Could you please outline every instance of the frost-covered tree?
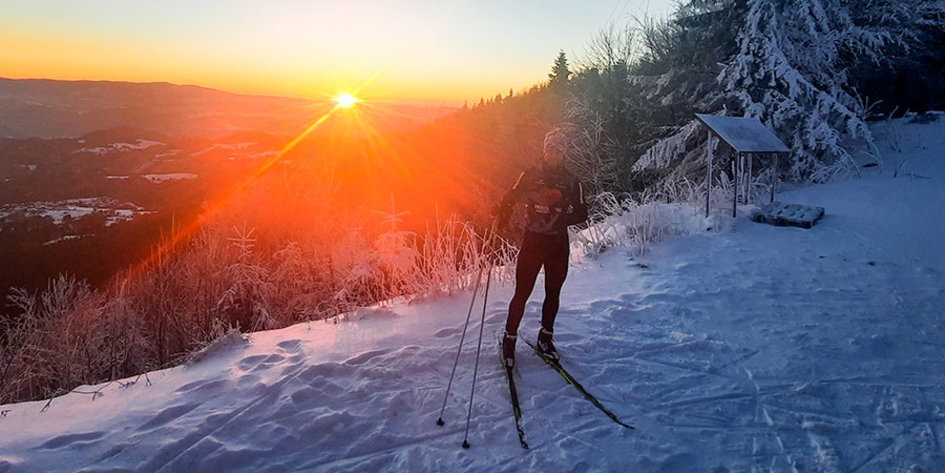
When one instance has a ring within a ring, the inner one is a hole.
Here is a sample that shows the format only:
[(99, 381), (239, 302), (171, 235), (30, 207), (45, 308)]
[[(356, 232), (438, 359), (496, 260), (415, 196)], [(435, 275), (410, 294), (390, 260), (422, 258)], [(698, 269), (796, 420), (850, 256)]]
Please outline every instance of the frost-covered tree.
[(594, 193), (612, 189), (621, 182), (620, 169), (632, 155), (632, 143), (638, 130), (634, 119), (638, 114), (634, 107), (637, 102), (632, 98), (633, 93), (629, 80), (629, 70), (635, 44), (634, 32), (631, 28), (619, 29), (612, 24), (598, 32), (587, 45), (586, 55), (582, 62), (583, 69), (577, 73), (572, 81), (571, 93), (566, 104), (567, 132), (570, 150), (569, 159), (571, 166)]
[(269, 299), (273, 314), (281, 319), (280, 322), (294, 322), (321, 318), (322, 311), (319, 302), (331, 299), (327, 278), (319, 266), (324, 261), (315, 255), (314, 251), (296, 241), (288, 241), (285, 246), (273, 254), (271, 265), (274, 266), (270, 274), (273, 288)]
[(614, 189), (618, 184), (618, 175), (617, 156), (621, 154), (621, 149), (607, 133), (607, 127), (602, 114), (589, 108), (581, 101), (572, 100), (569, 104), (569, 116), (576, 119), (581, 125), (566, 123), (561, 127), (567, 138), (568, 147), (567, 160), (568, 167), (583, 183), (586, 191), (593, 195)]
[[(712, 82), (706, 83), (700, 98), (704, 112), (758, 117), (775, 131), (794, 151), (790, 165), (790, 176), (796, 179), (826, 180), (842, 169), (854, 169), (853, 150), (860, 146), (875, 154), (871, 135), (865, 121), (866, 108), (848, 72), (855, 64), (880, 63), (890, 46), (909, 47), (919, 28), (942, 25), (943, 2), (916, 0), (800, 0), (784, 1), (750, 0), (744, 15), (733, 27), (738, 31), (736, 53), (724, 65)], [(648, 150), (637, 166), (674, 168), (676, 177), (697, 171), (705, 140), (699, 137), (698, 128), (689, 122)], [(739, 2), (719, 2), (720, 11), (739, 8)]]
[(271, 322), (271, 317), (268, 305), (268, 295), (271, 289), (271, 285), (268, 281), (268, 270), (255, 261), (254, 247), (257, 241), (253, 236), (255, 230), (251, 228), (247, 229), (245, 225), (242, 229), (234, 229), (236, 236), (229, 239), (233, 246), (238, 252), (237, 260), (224, 269), (224, 274), (229, 277), (230, 285), (223, 292), (217, 304), (217, 308), (226, 320), (238, 324), (243, 331), (251, 331), (270, 328)]
[(925, 20), (925, 14), (934, 12), (934, 2), (904, 0), (859, 2), (839, 0), (797, 0), (790, 2), (752, 2), (739, 41), (741, 50), (719, 77), (727, 92), (739, 99), (745, 115), (761, 118), (785, 139), (795, 152), (790, 172), (792, 177), (820, 179), (829, 177), (823, 167), (837, 162), (853, 164), (849, 139), (860, 139), (872, 148), (872, 137), (865, 122), (867, 109), (851, 83), (848, 70), (855, 61), (881, 62), (886, 46), (904, 43), (914, 36), (916, 27)]

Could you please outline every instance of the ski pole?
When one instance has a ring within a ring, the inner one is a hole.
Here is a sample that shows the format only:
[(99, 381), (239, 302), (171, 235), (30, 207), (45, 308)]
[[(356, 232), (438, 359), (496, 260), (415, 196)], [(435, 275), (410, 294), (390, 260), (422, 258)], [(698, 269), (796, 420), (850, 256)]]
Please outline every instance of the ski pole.
[(491, 262), (489, 268), (484, 295), (482, 315), (480, 325), (479, 338), (477, 348), (470, 399), (465, 431), (462, 447), (465, 449), (471, 448), (468, 442), (468, 435), (473, 406), (473, 400), (474, 396), (480, 356), (482, 339), (485, 320), (485, 315), (487, 307), (488, 296), (491, 280), (492, 270), (493, 268)]
[(470, 306), (467, 315), (461, 338), (454, 362), (454, 363), (441, 410), (440, 415), (436, 423), (440, 426), (444, 425), (443, 415), (454, 378), (468, 326), (476, 297), (478, 293), (481, 281), (482, 268), (481, 266), (477, 274), (476, 282), (472, 296)]
[[(488, 271), (483, 299), (483, 303), (479, 334), (473, 376), (470, 398), (464, 437), (462, 446), (465, 450), (471, 447), (468, 441), (468, 435), (472, 413), (475, 390), (476, 383), (485, 321), (485, 317), (488, 301), (488, 297), (494, 264), (490, 258), (488, 266)], [(494, 240), (497, 228), (497, 219), (491, 227), (488, 245), (483, 245), (491, 247)]]
[[(480, 267), (477, 273), (476, 282), (464, 326), (451, 373), (440, 414), (436, 422), (440, 426), (444, 425), (443, 415), (451, 388), (454, 379), (465, 337), (467, 332), (468, 326), (481, 283), (481, 277), (484, 267)], [(489, 241), (493, 241), (497, 224), (497, 220), (493, 222), (491, 229), (492, 235)], [(491, 272), (491, 264), (490, 269)]]

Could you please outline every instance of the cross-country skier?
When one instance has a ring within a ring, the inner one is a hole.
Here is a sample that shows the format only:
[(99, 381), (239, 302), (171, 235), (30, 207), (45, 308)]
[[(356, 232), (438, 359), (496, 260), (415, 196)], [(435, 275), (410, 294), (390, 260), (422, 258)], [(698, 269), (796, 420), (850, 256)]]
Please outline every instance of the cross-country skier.
[(502, 341), (502, 358), (505, 365), (510, 367), (514, 365), (515, 347), (518, 329), (524, 314), (526, 302), (533, 289), (540, 270), (544, 267), (545, 275), (545, 297), (542, 309), (541, 327), (537, 340), (537, 349), (556, 361), (559, 357), (553, 342), (554, 322), (558, 311), (560, 292), (568, 272), (569, 248), (568, 226), (583, 223), (587, 220), (587, 209), (584, 201), (582, 185), (565, 167), (564, 163), (567, 150), (566, 136), (561, 129), (554, 129), (545, 136), (540, 162), (522, 172), (499, 206), (498, 215), (500, 228), (506, 228), (514, 207), (518, 202), (525, 205), (525, 233), (517, 260), (515, 292), (510, 302), (505, 331)]

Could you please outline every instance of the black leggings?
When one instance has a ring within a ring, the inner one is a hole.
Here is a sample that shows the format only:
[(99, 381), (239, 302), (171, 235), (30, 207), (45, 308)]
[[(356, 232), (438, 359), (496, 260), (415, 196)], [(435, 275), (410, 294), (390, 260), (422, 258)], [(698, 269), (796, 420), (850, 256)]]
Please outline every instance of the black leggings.
[(567, 233), (549, 235), (526, 232), (517, 260), (515, 291), (510, 303), (506, 328), (506, 332), (512, 335), (516, 334), (524, 314), (526, 303), (533, 289), (540, 270), (543, 266), (545, 270), (545, 297), (542, 309), (541, 327), (553, 332), (554, 323), (559, 307), (560, 292), (568, 272), (569, 250), (569, 242)]

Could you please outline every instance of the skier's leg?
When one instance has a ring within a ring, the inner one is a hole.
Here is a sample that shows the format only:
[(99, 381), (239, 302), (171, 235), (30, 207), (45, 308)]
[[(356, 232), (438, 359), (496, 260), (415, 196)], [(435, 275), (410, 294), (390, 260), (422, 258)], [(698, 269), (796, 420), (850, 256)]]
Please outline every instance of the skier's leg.
[(510, 335), (516, 335), (524, 313), (526, 302), (533, 289), (542, 264), (541, 247), (530, 234), (526, 233), (524, 240), (517, 259), (516, 272), (516, 282), (514, 294), (510, 302), (506, 327), (506, 333)]
[(552, 360), (558, 360), (559, 356), (553, 341), (554, 322), (559, 308), (560, 293), (567, 274), (568, 267), (569, 249), (567, 234), (553, 237), (546, 242), (544, 263), (545, 273), (545, 298), (542, 309), (542, 327), (539, 332), (536, 344), (539, 351)]
[(545, 248), (544, 260), (545, 278), (545, 297), (542, 309), (542, 315), (541, 326), (548, 332), (554, 332), (554, 323), (560, 306), (560, 293), (568, 272), (569, 254), (569, 246), (567, 234), (550, 237)]

